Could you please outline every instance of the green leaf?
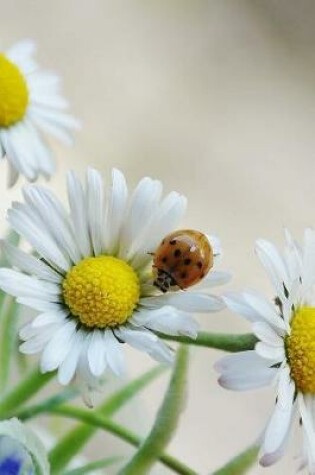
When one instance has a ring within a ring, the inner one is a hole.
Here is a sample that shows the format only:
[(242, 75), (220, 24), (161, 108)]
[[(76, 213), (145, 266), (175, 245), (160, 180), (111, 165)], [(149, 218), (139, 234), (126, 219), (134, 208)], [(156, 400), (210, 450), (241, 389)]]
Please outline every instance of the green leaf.
[(66, 472), (64, 475), (85, 475), (94, 471), (95, 470), (109, 466), (115, 463), (120, 460), (121, 460), (121, 457), (110, 457), (87, 464), (79, 468), (74, 469)]
[(52, 379), (56, 372), (52, 372), (44, 374), (40, 373), (39, 369), (36, 367), (33, 371), (26, 376), (22, 381), (13, 388), (10, 392), (6, 393), (0, 401), (0, 419), (6, 419), (12, 415), (18, 408), (35, 394), (45, 385)]
[(119, 473), (122, 475), (145, 475), (149, 473), (152, 467), (159, 458), (170, 441), (177, 427), (182, 410), (186, 394), (186, 384), (188, 364), (188, 348), (183, 346), (178, 349), (176, 361), (168, 389), (158, 413), (154, 424), (148, 436), (133, 457)]
[(255, 462), (260, 448), (255, 445), (250, 447), (240, 454), (231, 460), (230, 462), (220, 469), (214, 472), (213, 475), (242, 475), (246, 473), (252, 466)]
[[(79, 424), (67, 433), (51, 451), (49, 455), (52, 473), (57, 474), (63, 473), (63, 471), (70, 461), (81, 449), (95, 433), (96, 427), (91, 426), (84, 424)], [(152, 369), (143, 375), (131, 382), (115, 393), (100, 406), (96, 410), (97, 414), (105, 416), (110, 416), (116, 412), (126, 403), (146, 386), (162, 373), (166, 368), (162, 366), (159, 366)], [(76, 443), (73, 443), (74, 439)]]
[(187, 344), (197, 346), (212, 348), (222, 350), (229, 352), (236, 352), (249, 350), (254, 349), (255, 345), (258, 341), (256, 337), (252, 334), (229, 334), (217, 333), (199, 332), (197, 338), (193, 339), (185, 336), (175, 336), (167, 335), (160, 333), (156, 333), (159, 337), (165, 340), (171, 341), (175, 341), (183, 344)]
[(11, 296), (5, 295), (2, 305), (0, 315), (0, 390), (0, 394), (4, 392), (9, 378), (12, 359), (14, 352), (17, 335), (17, 319), (19, 308), (19, 306)]

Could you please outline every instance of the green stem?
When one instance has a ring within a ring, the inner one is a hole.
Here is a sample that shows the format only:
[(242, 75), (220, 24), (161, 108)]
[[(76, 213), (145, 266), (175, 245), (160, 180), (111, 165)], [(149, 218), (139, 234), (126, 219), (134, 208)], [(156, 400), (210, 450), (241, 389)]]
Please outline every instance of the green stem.
[[(63, 473), (65, 468), (73, 457), (75, 456), (94, 434), (96, 430), (95, 426), (91, 426), (84, 424), (79, 424), (68, 432), (65, 435), (50, 452), (49, 456), (52, 474), (58, 474)], [(108, 417), (116, 412), (127, 402), (149, 383), (151, 382), (165, 370), (165, 367), (157, 366), (125, 386), (120, 390), (115, 393), (98, 408), (96, 410), (96, 414), (106, 416)], [(75, 439), (75, 445), (73, 442)]]
[(78, 391), (72, 387), (68, 387), (63, 391), (49, 398), (38, 404), (24, 408), (17, 412), (15, 412), (15, 417), (22, 421), (26, 421), (38, 415), (46, 412), (51, 411), (56, 407), (58, 407), (73, 399), (78, 395)]
[(50, 381), (55, 374), (54, 372), (43, 374), (39, 372), (38, 368), (34, 370), (12, 390), (4, 395), (0, 402), (0, 419), (6, 419), (10, 417), (14, 411), (18, 408), (35, 394), (45, 385)]
[(95, 473), (96, 470), (99, 469), (110, 466), (111, 465), (118, 462), (121, 458), (122, 457), (109, 457), (111, 458), (107, 458), (93, 462), (92, 462), (80, 467), (66, 472), (65, 475), (85, 475), (89, 473)]
[(237, 335), (233, 334), (213, 333), (203, 332), (199, 332), (197, 338), (193, 339), (185, 336), (174, 336), (166, 335), (161, 333), (157, 333), (159, 337), (165, 340), (171, 341), (175, 341), (180, 343), (217, 349), (229, 352), (238, 352), (243, 351), (250, 350), (254, 349), (257, 339), (253, 334), (241, 334)]
[(186, 390), (188, 363), (188, 346), (181, 346), (178, 351), (176, 361), (169, 386), (150, 433), (141, 445), (139, 449), (132, 458), (119, 473), (121, 475), (145, 475), (150, 473), (152, 467), (155, 463), (162, 455), (164, 450), (167, 446), (176, 430), (182, 410), (186, 394)]
[[(53, 407), (44, 411), (56, 415), (72, 418), (90, 425), (104, 430), (118, 437), (122, 440), (138, 448), (142, 444), (143, 440), (140, 436), (134, 433), (128, 429), (107, 418), (96, 413), (92, 413), (88, 410), (66, 405), (63, 405), (59, 407)], [(167, 454), (162, 454), (159, 459), (164, 465), (180, 475), (198, 475), (195, 471), (188, 467), (178, 460)], [(36, 411), (37, 415), (40, 411)]]
[(231, 460), (230, 462), (220, 469), (214, 472), (213, 475), (242, 475), (246, 473), (252, 466), (255, 462), (260, 448), (255, 445), (250, 447), (240, 454)]

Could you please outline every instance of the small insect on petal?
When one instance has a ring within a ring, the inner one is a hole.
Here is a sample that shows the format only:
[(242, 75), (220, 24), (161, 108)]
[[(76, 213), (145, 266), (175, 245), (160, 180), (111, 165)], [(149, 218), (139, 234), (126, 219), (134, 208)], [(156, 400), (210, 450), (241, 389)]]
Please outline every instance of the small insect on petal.
[(167, 235), (162, 241), (154, 254), (153, 265), (154, 285), (164, 293), (170, 290), (175, 290), (176, 287), (183, 290), (196, 284), (205, 277), (205, 276), (213, 266), (214, 255), (213, 250), (206, 235), (196, 230), (184, 229), (186, 230), (178, 230)]

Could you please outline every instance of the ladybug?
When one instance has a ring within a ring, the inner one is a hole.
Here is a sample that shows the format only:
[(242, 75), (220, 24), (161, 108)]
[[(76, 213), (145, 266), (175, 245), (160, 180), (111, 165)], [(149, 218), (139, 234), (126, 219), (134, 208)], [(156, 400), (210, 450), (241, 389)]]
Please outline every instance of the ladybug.
[(178, 230), (167, 235), (162, 241), (153, 255), (153, 270), (154, 280), (153, 284), (164, 293), (174, 287), (178, 287), (183, 290), (199, 282), (209, 271), (213, 266), (213, 261), (214, 257), (213, 250), (206, 236), (202, 233), (195, 230), (186, 229), (184, 230)]

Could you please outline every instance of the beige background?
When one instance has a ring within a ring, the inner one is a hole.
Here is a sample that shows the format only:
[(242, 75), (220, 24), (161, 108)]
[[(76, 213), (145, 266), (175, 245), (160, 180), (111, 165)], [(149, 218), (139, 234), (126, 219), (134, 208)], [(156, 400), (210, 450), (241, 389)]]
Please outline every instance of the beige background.
[[(311, 0), (176, 1), (42, 0), (1, 0), (1, 42), (3, 49), (20, 38), (33, 37), (38, 43), (40, 60), (44, 66), (60, 72), (64, 78), (65, 90), (73, 105), (73, 112), (83, 120), (84, 127), (71, 151), (57, 147), (59, 169), (50, 186), (64, 194), (64, 171), (72, 167), (82, 174), (87, 164), (99, 167), (106, 175), (112, 166), (122, 168), (132, 185), (143, 175), (155, 176), (164, 182), (167, 190), (175, 189), (188, 195), (189, 205), (185, 225), (220, 234), (225, 250), (222, 266), (234, 272), (233, 288), (240, 289), (245, 286), (257, 287), (271, 294), (271, 289), (253, 253), (254, 239), (264, 236), (281, 244), (283, 226), (287, 226), (300, 237), (305, 225), (314, 225), (315, 179), (314, 175), (315, 49), (315, 2)], [(209, 473), (254, 440), (262, 428), (272, 408), (274, 397), (271, 390), (242, 394), (227, 392), (217, 386), (212, 366), (219, 353), (200, 349), (192, 352), (189, 398), (178, 432), (169, 449), (202, 474)], [(139, 427), (137, 420), (142, 413), (142, 429), (148, 428), (160, 399), (163, 381), (146, 391), (139, 402), (124, 411), (123, 420), (133, 427)], [(248, 327), (239, 317), (225, 313), (200, 316), (201, 327), (210, 330), (236, 332), (248, 331)], [(104, 434), (88, 447), (90, 457), (126, 450), (125, 445)], [(5, 226), (4, 214), (11, 201), (20, 196), (19, 186), (8, 192), (5, 188), (6, 166), (1, 164), (0, 186), (2, 190), (0, 205), (1, 228)], [(295, 466), (291, 451), (285, 460), (269, 470), (254, 468), (252, 474), (295, 474)], [(135, 375), (152, 364), (144, 355), (129, 351), (130, 374)], [(157, 473), (167, 473), (162, 467)]]

